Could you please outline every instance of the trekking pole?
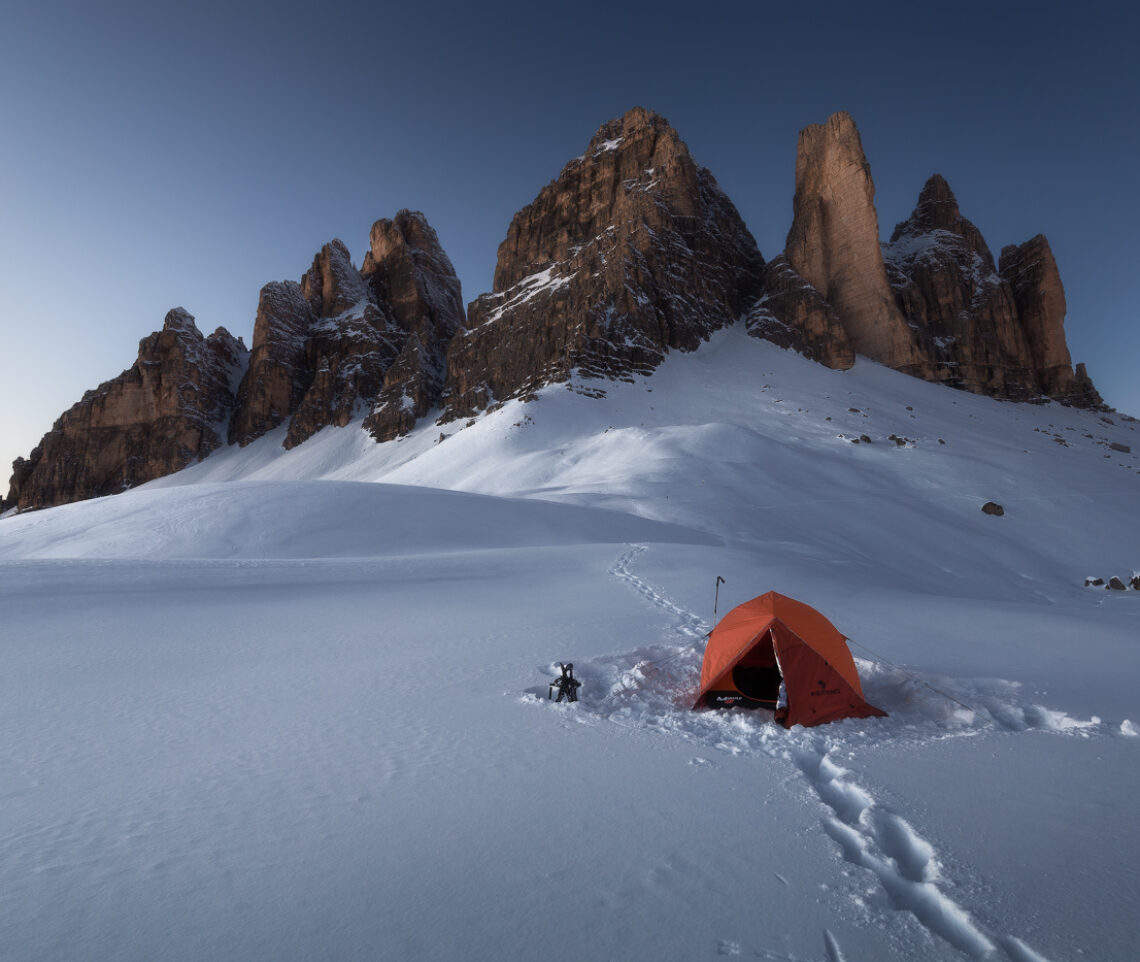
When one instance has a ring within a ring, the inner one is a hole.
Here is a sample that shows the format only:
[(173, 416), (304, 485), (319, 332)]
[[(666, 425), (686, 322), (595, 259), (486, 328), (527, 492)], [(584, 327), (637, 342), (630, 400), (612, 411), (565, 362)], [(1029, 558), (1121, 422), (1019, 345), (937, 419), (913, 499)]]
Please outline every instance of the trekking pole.
[(718, 575), (716, 580), (714, 602), (714, 608), (713, 627), (715, 628), (717, 620), (717, 611), (719, 600), (719, 587), (722, 583), (726, 583), (725, 579)]

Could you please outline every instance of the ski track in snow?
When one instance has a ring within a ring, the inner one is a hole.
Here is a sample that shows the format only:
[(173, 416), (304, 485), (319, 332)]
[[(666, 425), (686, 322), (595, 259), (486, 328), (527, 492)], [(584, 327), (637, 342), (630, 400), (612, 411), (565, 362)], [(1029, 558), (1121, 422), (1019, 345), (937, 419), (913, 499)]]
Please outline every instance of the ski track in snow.
[[(840, 735), (804, 729), (786, 731), (768, 723), (767, 712), (688, 712), (699, 676), (704, 644), (694, 644), (710, 631), (708, 624), (633, 573), (632, 564), (649, 549), (646, 544), (632, 544), (609, 571), (672, 620), (667, 630), (681, 644), (656, 646), (627, 655), (595, 659), (577, 667), (589, 690), (606, 692), (599, 705), (579, 703), (579, 708), (625, 727), (651, 728), (704, 741), (715, 749), (736, 754), (757, 751), (794, 766), (825, 810), (820, 824), (848, 862), (874, 874), (894, 910), (909, 912), (928, 931), (972, 959), (1017, 962), (1049, 962), (1017, 937), (989, 931), (947, 894), (939, 852), (905, 818), (882, 805), (835, 756), (853, 747)], [(952, 700), (944, 708), (937, 699), (943, 694), (905, 672), (859, 661), (871, 699), (890, 708), (898, 732), (882, 733), (882, 737), (910, 741), (992, 731), (1016, 732), (1035, 729), (1087, 737), (1108, 732), (1097, 717), (1085, 722), (1039, 705), (1022, 706), (1008, 700), (1018, 686), (1007, 682), (984, 682), (959, 694), (977, 707), (967, 708)], [(822, 930), (827, 962), (843, 962), (845, 957), (837, 938), (826, 929)], [(721, 941), (716, 949), (720, 955), (740, 955), (744, 950), (737, 942)], [(760, 949), (753, 956), (780, 961), (791, 957)], [(877, 728), (884, 722), (874, 720), (842, 724)]]

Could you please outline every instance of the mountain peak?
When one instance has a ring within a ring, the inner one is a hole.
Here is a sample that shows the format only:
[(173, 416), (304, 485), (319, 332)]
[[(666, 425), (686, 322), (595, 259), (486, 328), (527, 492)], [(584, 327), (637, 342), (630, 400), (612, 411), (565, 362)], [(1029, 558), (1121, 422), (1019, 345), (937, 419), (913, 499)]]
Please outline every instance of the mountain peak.
[(956, 198), (947, 181), (941, 174), (935, 173), (930, 176), (922, 188), (915, 207), (908, 219), (897, 224), (891, 236), (891, 243), (896, 242), (900, 237), (943, 230), (966, 238), (974, 250), (985, 246), (976, 227), (962, 216)]
[(404, 435), (434, 409), (441, 423), (465, 418), (559, 381), (595, 398), (606, 395), (605, 383), (651, 373), (670, 350), (694, 351), (717, 330), (743, 319), (745, 330), (834, 368), (850, 368), (857, 353), (910, 375), (1016, 401), (1046, 397), (1085, 407), (1102, 404), (1084, 371), (1072, 371), (1063, 330), (1065, 294), (1047, 241), (1042, 236), (1002, 251), (1000, 272), (976, 227), (963, 217), (947, 180), (936, 173), (925, 182), (912, 215), (881, 245), (871, 172), (853, 117), (844, 110), (800, 131), (792, 222), (784, 253), (766, 264), (736, 208), (664, 117), (639, 105), (599, 126), (582, 153), (514, 217), (500, 246), (491, 291), (476, 298), (465, 313), (455, 269), (423, 213), (406, 209), (374, 222), (360, 270), (339, 238), (324, 244), (301, 279), (269, 283), (261, 289), (250, 352), (222, 328), (204, 339), (187, 310), (170, 310), (160, 330), (143, 339), (135, 366), (85, 396), (17, 467), (7, 505), (44, 506), (123, 489), (180, 468), (227, 440), (242, 446), (283, 424), (286, 449), (326, 428), (360, 420), (378, 442)]
[(469, 305), (469, 331), (453, 341), (448, 358), (449, 393), (444, 417), (466, 417), (490, 404), (529, 392), (542, 383), (568, 380), (576, 372), (587, 377), (618, 378), (653, 371), (668, 349), (694, 349), (714, 330), (736, 321), (759, 294), (763, 261), (741, 217), (708, 172), (695, 163), (686, 145), (662, 117), (641, 107), (603, 125), (591, 139), (585, 153), (564, 166), (561, 175), (515, 216), (499, 249), (492, 291)]
[(623, 139), (645, 131), (669, 132), (676, 138), (676, 133), (665, 118), (653, 111), (640, 106), (635, 106), (622, 115), (602, 124), (589, 143), (585, 156), (590, 156), (600, 149), (615, 149)]
[(793, 223), (788, 235), (785, 251), (790, 265), (835, 308), (855, 352), (894, 368), (911, 371), (922, 366), (921, 352), (907, 322), (895, 302), (887, 277), (880, 246), (878, 218), (874, 205), (874, 186), (859, 135), (851, 116), (843, 111), (833, 114), (825, 124), (811, 125), (800, 132), (797, 154)]
[(199, 333), (195, 323), (195, 319), (184, 307), (175, 307), (165, 315), (162, 331), (185, 332), (192, 331)]

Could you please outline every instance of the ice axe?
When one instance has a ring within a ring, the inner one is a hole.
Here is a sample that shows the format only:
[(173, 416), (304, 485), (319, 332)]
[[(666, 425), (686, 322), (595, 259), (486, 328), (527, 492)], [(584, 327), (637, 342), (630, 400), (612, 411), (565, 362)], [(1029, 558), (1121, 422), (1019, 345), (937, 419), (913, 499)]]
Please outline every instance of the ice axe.
[(719, 588), (722, 583), (726, 583), (726, 580), (722, 577), (718, 575), (716, 579), (714, 601), (714, 611), (713, 626), (715, 627), (717, 620), (717, 612), (719, 600)]

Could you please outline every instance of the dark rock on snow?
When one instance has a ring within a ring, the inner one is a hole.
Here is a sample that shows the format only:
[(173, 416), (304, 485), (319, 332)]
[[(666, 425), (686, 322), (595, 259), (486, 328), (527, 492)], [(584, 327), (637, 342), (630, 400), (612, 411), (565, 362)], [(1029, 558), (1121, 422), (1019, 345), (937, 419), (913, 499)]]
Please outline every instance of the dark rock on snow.
[(180, 307), (167, 313), (163, 328), (140, 341), (136, 362), (117, 377), (88, 392), (58, 420), (27, 459), (16, 459), (7, 505), (25, 509), (43, 507), (115, 493), (181, 469), (211, 453), (224, 442), (226, 426), (233, 409), (234, 386), (247, 360), (244, 345), (221, 327), (206, 338), (198, 330), (191, 315)]
[(736, 321), (761, 292), (763, 261), (739, 214), (708, 171), (697, 164), (673, 128), (657, 114), (638, 108), (603, 126), (586, 147), (535, 200), (515, 216), (499, 251), (492, 292), (476, 299), (468, 309), (468, 330), (454, 339), (449, 352), (444, 417), (465, 417), (494, 403), (528, 394), (544, 384), (568, 380), (573, 372), (588, 378), (621, 378), (652, 372), (669, 349), (695, 350), (714, 330)]
[[(40, 507), (112, 493), (185, 467), (228, 441), (242, 446), (281, 426), (284, 447), (294, 447), (328, 425), (342, 426), (359, 417), (378, 442), (399, 437), (435, 409), (441, 424), (532, 393), (544, 385), (576, 379), (623, 379), (651, 373), (670, 349), (695, 350), (715, 330), (743, 318), (747, 331), (833, 368), (848, 369), (858, 353), (904, 372), (978, 393), (1019, 400), (1051, 398), (1086, 407), (1103, 404), (1081, 364), (1073, 371), (1064, 335), (1065, 298), (1055, 260), (1044, 236), (1005, 248), (997, 264), (976, 227), (962, 216), (949, 185), (937, 173), (928, 180), (911, 215), (880, 245), (873, 181), (854, 121), (843, 111), (800, 132), (792, 223), (784, 252), (766, 264), (735, 207), (664, 118), (637, 107), (600, 128), (585, 149), (513, 219), (499, 250), (492, 290), (465, 308), (455, 270), (423, 214), (407, 211), (375, 223), (360, 271), (339, 239), (324, 245), (301, 280), (269, 283), (261, 290), (250, 351), (221, 328), (204, 339), (185, 310), (170, 311), (162, 330), (141, 341), (137, 363), (66, 411), (27, 459), (17, 459), (5, 507)], [(582, 393), (604, 397), (604, 389), (579, 385)]]

